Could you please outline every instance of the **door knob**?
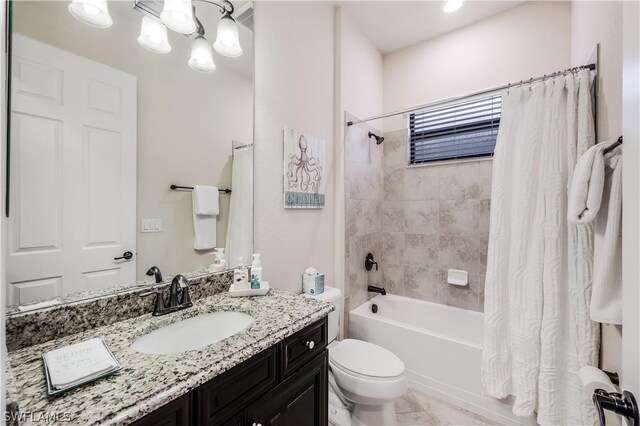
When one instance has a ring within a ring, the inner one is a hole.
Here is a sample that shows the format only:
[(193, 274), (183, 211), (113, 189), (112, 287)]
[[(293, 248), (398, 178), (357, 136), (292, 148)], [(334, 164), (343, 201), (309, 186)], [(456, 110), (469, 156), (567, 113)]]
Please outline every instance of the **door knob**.
[(114, 257), (114, 260), (120, 260), (125, 259), (123, 260), (128, 260), (132, 259), (133, 255), (133, 253), (129, 251), (125, 251), (122, 256), (118, 257)]

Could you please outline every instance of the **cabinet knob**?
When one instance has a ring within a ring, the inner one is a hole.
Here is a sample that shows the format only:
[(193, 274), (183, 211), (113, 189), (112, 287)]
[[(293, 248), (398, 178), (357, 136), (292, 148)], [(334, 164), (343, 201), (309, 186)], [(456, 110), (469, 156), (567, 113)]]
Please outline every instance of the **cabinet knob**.
[(314, 341), (308, 341), (307, 340), (306, 345), (310, 350), (314, 348), (315, 344)]
[(261, 423), (253, 423), (252, 426), (262, 426)]

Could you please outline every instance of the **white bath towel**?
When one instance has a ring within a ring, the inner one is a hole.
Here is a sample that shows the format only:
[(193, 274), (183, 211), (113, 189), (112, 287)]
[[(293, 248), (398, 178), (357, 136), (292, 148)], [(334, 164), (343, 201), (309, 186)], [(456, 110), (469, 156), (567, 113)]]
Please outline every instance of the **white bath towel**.
[(194, 232), (195, 236), (194, 241), (194, 248), (197, 250), (205, 250), (214, 248), (216, 246), (217, 228), (217, 216), (219, 211), (218, 200), (219, 193), (216, 187), (211, 186), (195, 185), (192, 195)]
[(219, 191), (217, 187), (213, 186), (199, 185), (195, 185), (193, 191), (193, 197), (194, 213), (199, 215), (212, 216), (217, 216), (219, 213)]
[(606, 155), (602, 153), (613, 142), (602, 142), (589, 150), (581, 157), (576, 165), (569, 199), (568, 220), (573, 223), (594, 223), (594, 247), (593, 282), (590, 306), (590, 318), (594, 321), (610, 324), (621, 324), (622, 316), (621, 271), (621, 223), (622, 175), (621, 146)]

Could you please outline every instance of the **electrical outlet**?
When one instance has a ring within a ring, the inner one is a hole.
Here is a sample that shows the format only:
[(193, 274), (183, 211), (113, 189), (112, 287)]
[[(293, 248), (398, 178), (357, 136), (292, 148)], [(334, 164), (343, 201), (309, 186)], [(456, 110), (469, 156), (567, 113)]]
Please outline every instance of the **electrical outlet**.
[(142, 219), (141, 222), (141, 233), (153, 233), (162, 232), (162, 220), (160, 219)]

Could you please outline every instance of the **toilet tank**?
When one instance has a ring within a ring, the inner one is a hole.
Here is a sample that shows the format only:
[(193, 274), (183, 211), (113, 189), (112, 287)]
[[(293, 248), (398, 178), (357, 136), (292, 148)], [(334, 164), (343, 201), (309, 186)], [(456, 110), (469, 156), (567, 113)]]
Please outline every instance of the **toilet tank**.
[(320, 294), (314, 295), (305, 294), (305, 296), (315, 298), (332, 304), (335, 306), (335, 310), (328, 315), (328, 344), (337, 339), (339, 330), (340, 320), (343, 308), (343, 299), (341, 290), (334, 287), (326, 286), (324, 288), (324, 292)]

